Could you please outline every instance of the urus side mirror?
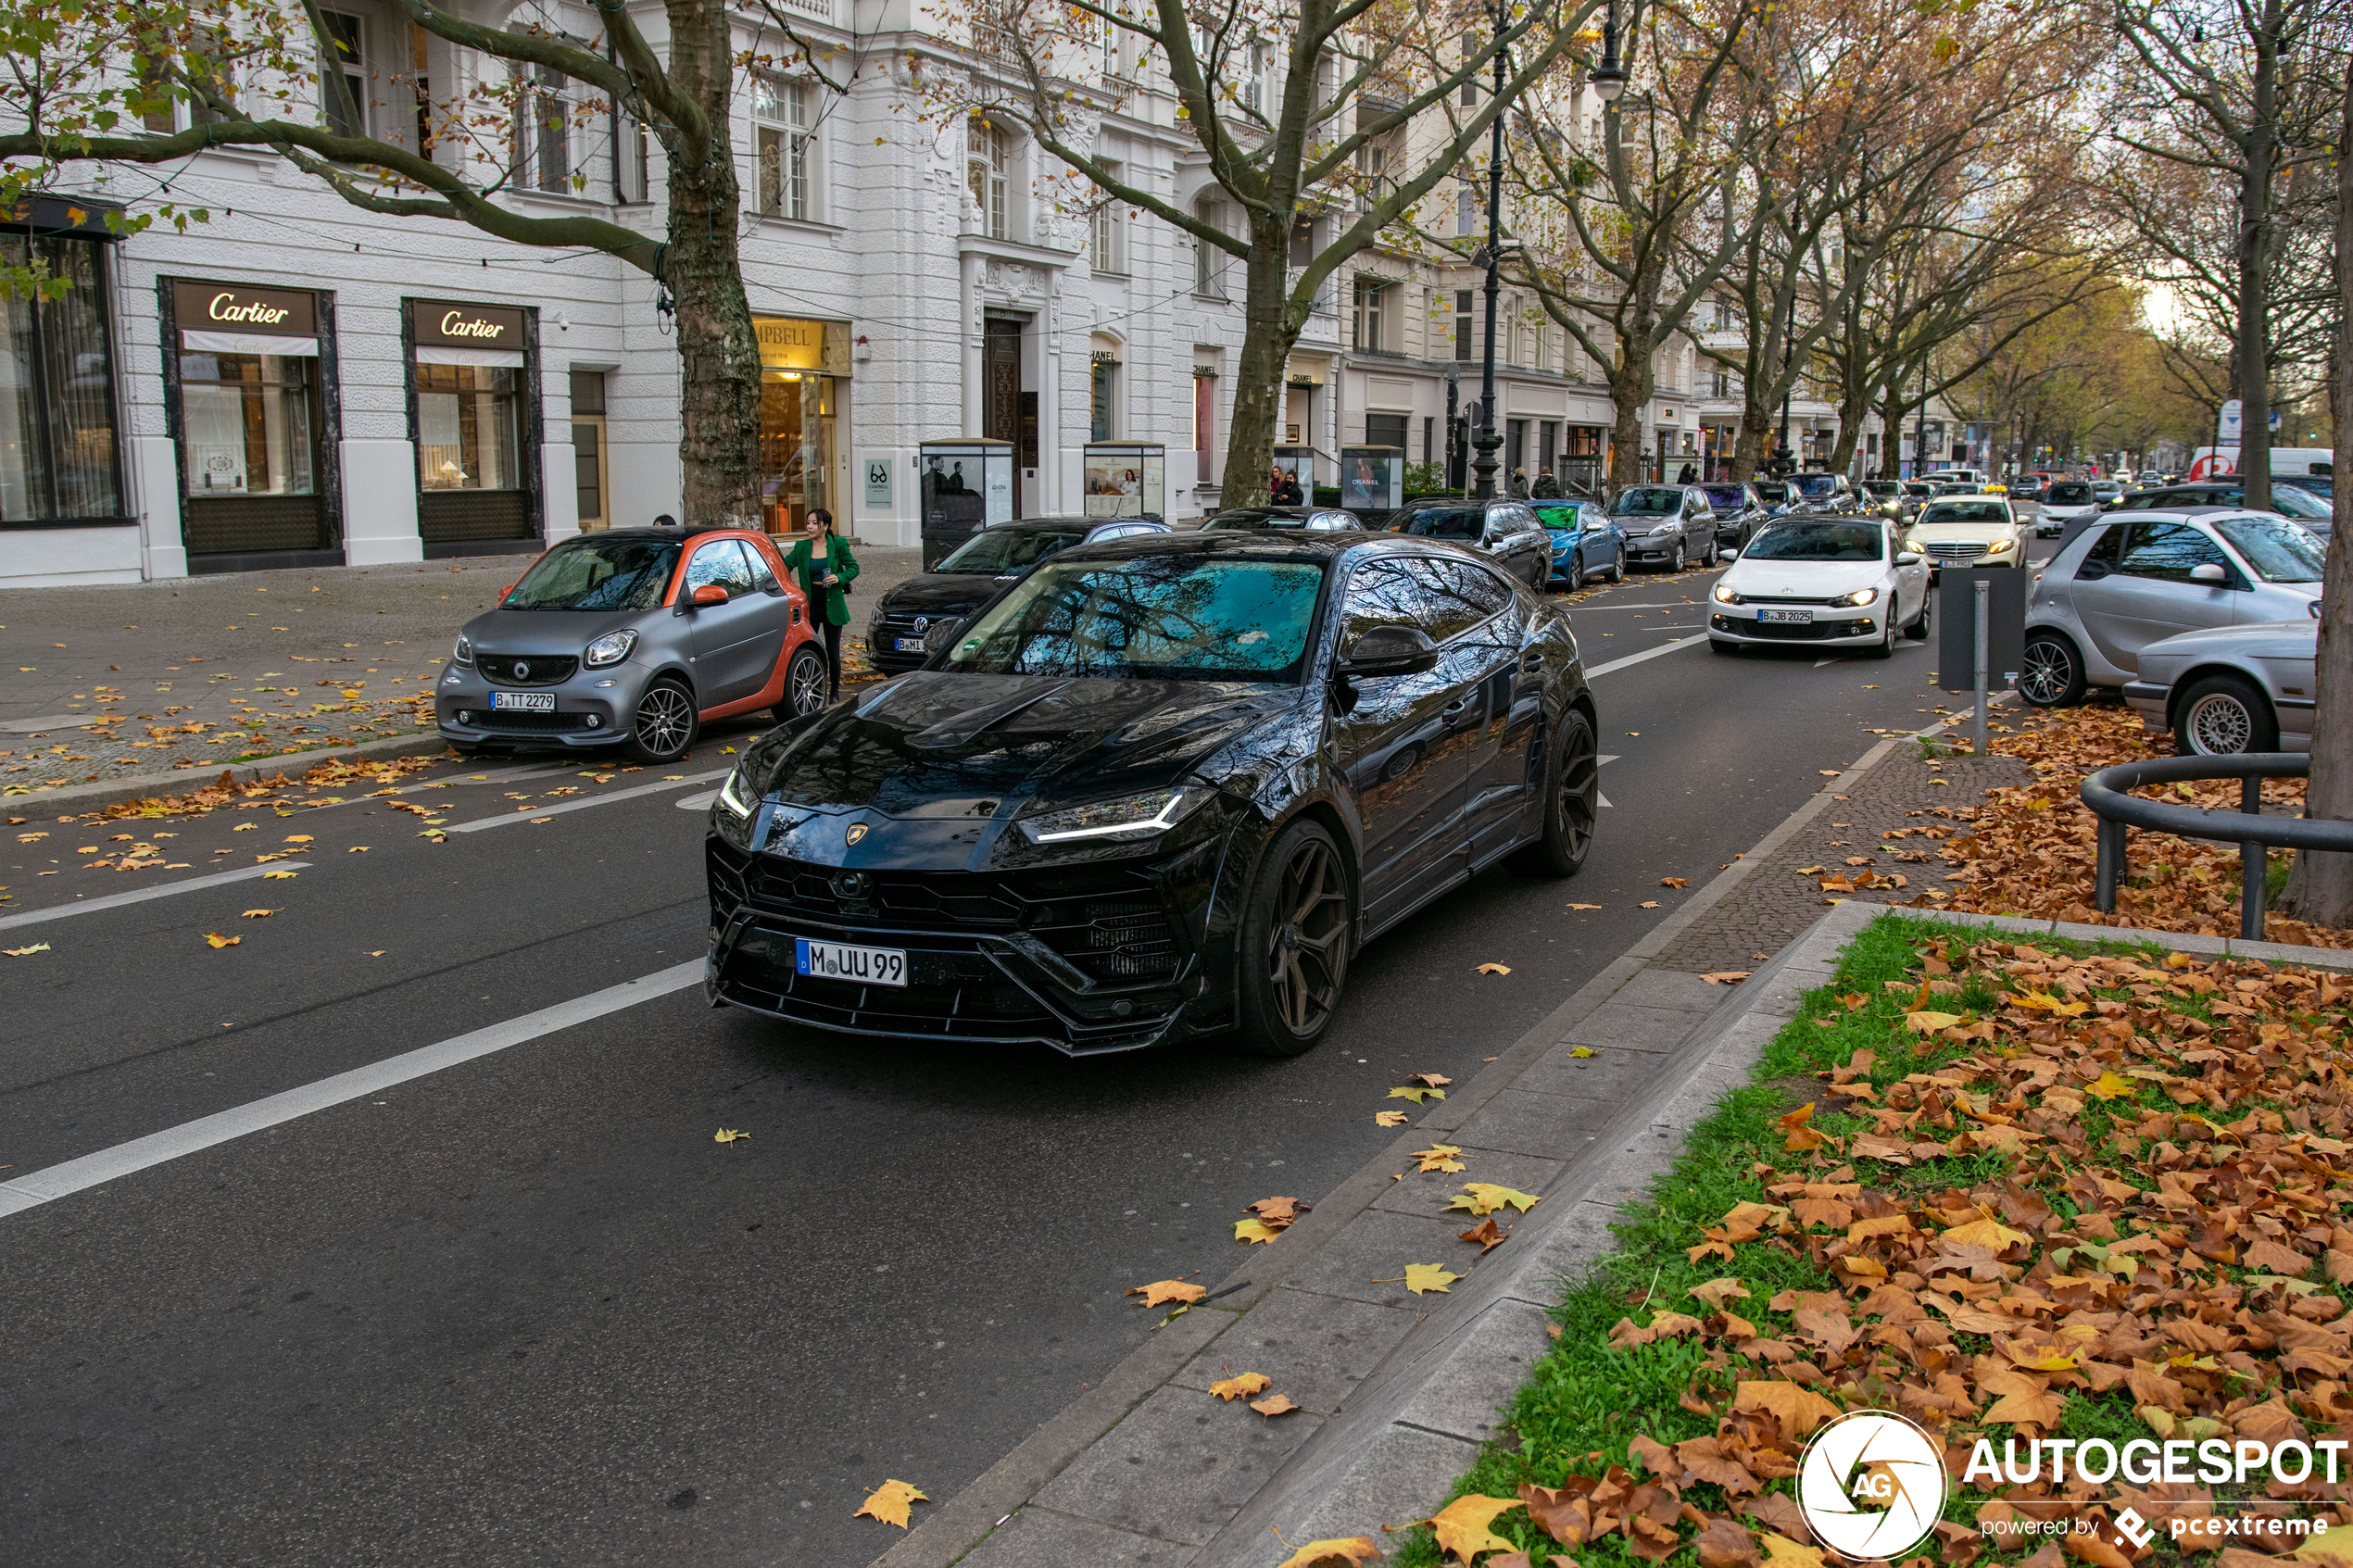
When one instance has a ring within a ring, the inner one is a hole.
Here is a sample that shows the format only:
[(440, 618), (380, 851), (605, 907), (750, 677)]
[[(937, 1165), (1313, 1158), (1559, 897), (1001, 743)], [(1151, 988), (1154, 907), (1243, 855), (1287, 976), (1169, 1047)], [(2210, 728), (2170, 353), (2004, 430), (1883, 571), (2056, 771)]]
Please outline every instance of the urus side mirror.
[(1438, 648), (1426, 633), (1413, 626), (1377, 626), (1365, 633), (1344, 650), (1339, 671), (1343, 674), (1366, 677), (1388, 676), (1430, 670), (1438, 661)]

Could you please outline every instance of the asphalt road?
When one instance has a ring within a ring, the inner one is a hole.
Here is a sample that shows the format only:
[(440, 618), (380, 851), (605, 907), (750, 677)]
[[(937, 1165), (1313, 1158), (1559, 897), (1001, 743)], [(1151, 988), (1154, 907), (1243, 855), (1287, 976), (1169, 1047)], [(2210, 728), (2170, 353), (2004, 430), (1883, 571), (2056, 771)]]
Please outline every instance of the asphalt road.
[[(0, 1428), (0, 1523), (10, 1563), (865, 1563), (897, 1534), (851, 1512), (887, 1476), (948, 1498), (1139, 1344), (1152, 1319), (1121, 1293), (1164, 1276), (1220, 1277), (1243, 1260), (1229, 1227), (1257, 1198), (1323, 1195), (1390, 1141), (1370, 1119), (1407, 1072), (1466, 1078), (1688, 897), (1662, 877), (1701, 885), (1886, 732), (1919, 727), (1937, 706), (1927, 644), (1883, 661), (1796, 650), (1711, 658), (1698, 572), (1591, 593), (1573, 610), (1601, 707), (1606, 811), (1584, 873), (1562, 884), (1490, 872), (1369, 947), (1331, 1038), (1296, 1061), (1257, 1061), (1203, 1044), (1076, 1063), (1047, 1052), (871, 1045), (709, 1009), (691, 986), (558, 1027), (220, 1142), (187, 1135), (188, 1124), (694, 961), (702, 949), (701, 811), (679, 808), (728, 762), (724, 734), (671, 770), (597, 772), (557, 760), (446, 774), (403, 791), (454, 833), (438, 845), (380, 798), (91, 830), (40, 818), (12, 826), (0, 947), (51, 949), (0, 961), (9, 997), (0, 1099), (1, 1182), (180, 1130), (171, 1156), (0, 1218), (0, 1320), (9, 1323), (8, 1420)], [(140, 829), (171, 870), (86, 871), (80, 850)], [(182, 890), (45, 921), (25, 917), (132, 887)], [(195, 886), (195, 879), (258, 866), (298, 874)]]

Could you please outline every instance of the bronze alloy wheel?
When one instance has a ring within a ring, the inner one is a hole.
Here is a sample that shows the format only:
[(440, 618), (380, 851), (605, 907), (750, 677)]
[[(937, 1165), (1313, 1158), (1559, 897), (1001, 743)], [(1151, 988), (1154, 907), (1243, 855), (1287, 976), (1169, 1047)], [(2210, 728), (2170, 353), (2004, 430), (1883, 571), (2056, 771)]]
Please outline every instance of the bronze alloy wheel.
[(1275, 925), (1265, 955), (1273, 997), (1282, 1022), (1296, 1036), (1310, 1037), (1321, 1032), (1339, 1002), (1348, 964), (1349, 901), (1344, 874), (1329, 843), (1318, 837), (1302, 840), (1285, 867), (1277, 896)]

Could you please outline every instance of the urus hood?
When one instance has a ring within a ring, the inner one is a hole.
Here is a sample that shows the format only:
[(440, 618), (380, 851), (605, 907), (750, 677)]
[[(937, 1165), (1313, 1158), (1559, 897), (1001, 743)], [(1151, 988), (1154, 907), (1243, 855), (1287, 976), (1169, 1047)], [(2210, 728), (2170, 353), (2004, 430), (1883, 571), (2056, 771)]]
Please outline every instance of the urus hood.
[(1002, 826), (1018, 815), (1168, 787), (1204, 772), (1214, 784), (1230, 771), (1212, 759), (1301, 700), (1298, 689), (1240, 683), (1081, 679), (921, 671), (765, 738), (746, 756), (745, 771), (751, 783), (798, 818), (810, 813), (900, 824), (890, 835), (900, 852), (957, 865), (997, 834), (973, 832), (976, 822)]

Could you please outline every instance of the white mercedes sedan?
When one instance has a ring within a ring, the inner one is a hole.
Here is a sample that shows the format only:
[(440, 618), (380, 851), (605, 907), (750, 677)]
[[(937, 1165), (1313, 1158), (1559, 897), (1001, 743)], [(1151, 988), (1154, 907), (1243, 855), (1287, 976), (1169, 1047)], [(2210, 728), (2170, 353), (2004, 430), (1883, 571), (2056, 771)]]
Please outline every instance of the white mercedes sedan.
[(1873, 657), (1892, 656), (1899, 626), (1909, 638), (1925, 639), (1930, 631), (1929, 570), (1921, 555), (1899, 548), (1895, 525), (1878, 519), (1807, 517), (1780, 519), (1759, 531), (1714, 588), (1709, 629), (1712, 651), (1735, 656), (1745, 646), (1785, 644), (1856, 648)]

